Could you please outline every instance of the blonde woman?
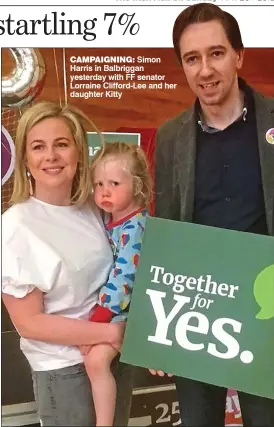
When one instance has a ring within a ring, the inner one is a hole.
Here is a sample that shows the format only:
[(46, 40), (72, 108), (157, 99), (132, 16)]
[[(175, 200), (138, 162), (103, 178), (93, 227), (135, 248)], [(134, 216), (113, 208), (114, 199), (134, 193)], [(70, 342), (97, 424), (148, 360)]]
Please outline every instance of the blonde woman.
[[(63, 108), (52, 103), (43, 102), (30, 107), (19, 120), (16, 138), (16, 162), (12, 200), (13, 206), (4, 213), (2, 220), (3, 229), (2, 238), (2, 268), (3, 300), (11, 318), (21, 338), (21, 348), (31, 367), (38, 412), (43, 426), (91, 426), (95, 420), (91, 403), (91, 387), (83, 365), (83, 358), (78, 347), (84, 344), (94, 345), (106, 344), (118, 350), (121, 344), (124, 326), (122, 322), (103, 324), (88, 321), (90, 309), (98, 302), (98, 291), (107, 280), (112, 263), (113, 255), (97, 208), (90, 202), (91, 188), (86, 130), (92, 123), (78, 110), (69, 106)], [(121, 400), (117, 402), (117, 425), (127, 425), (132, 385), (131, 374), (127, 366), (118, 376)]]
[[(145, 224), (148, 213), (147, 209), (151, 196), (151, 179), (147, 160), (144, 152), (136, 145), (118, 142), (104, 144), (103, 148), (96, 154), (92, 164), (92, 178), (95, 203), (105, 214), (105, 224), (114, 255), (114, 261), (106, 283), (100, 290), (98, 305), (92, 309), (90, 319), (92, 321), (114, 324), (119, 321), (126, 319), (131, 297), (131, 293), (135, 278), (135, 273), (139, 258)], [(85, 365), (91, 382), (96, 415), (96, 426), (112, 426), (113, 422), (116, 397), (116, 384), (110, 369), (111, 363), (118, 353), (116, 347), (107, 343), (81, 347), (82, 352), (85, 356)]]

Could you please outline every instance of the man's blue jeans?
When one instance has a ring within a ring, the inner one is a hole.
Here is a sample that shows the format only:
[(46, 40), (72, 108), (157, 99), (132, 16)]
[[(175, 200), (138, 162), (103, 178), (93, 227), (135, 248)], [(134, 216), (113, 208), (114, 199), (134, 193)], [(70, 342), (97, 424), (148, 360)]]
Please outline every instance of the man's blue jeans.
[[(182, 424), (185, 427), (224, 427), (225, 421), (225, 415), (226, 397), (227, 389), (184, 378), (175, 377), (175, 380), (180, 408)], [(248, 394), (242, 392), (238, 392), (242, 415), (243, 423), (244, 427), (274, 427), (274, 400), (260, 397)]]

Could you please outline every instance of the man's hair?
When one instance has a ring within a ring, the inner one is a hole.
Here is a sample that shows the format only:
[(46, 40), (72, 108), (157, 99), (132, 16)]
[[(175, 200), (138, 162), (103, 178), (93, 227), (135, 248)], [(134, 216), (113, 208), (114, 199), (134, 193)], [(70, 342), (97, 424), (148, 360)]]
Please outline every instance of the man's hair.
[(224, 11), (219, 7), (213, 4), (205, 3), (199, 3), (188, 7), (181, 12), (176, 19), (173, 29), (173, 43), (176, 55), (180, 62), (182, 64), (180, 50), (180, 39), (183, 33), (189, 25), (197, 23), (203, 23), (215, 20), (220, 22), (233, 49), (237, 51), (244, 48), (238, 23), (236, 19), (230, 14)]
[(116, 159), (121, 157), (126, 159), (129, 173), (131, 174), (133, 181), (133, 192), (134, 190), (133, 199), (141, 206), (139, 207), (147, 208), (152, 198), (152, 179), (150, 174), (149, 165), (145, 152), (136, 144), (122, 142), (116, 141), (118, 142), (109, 143), (105, 142), (100, 150), (95, 155), (91, 164), (91, 170), (92, 182), (94, 178), (95, 169), (99, 163), (108, 159)]

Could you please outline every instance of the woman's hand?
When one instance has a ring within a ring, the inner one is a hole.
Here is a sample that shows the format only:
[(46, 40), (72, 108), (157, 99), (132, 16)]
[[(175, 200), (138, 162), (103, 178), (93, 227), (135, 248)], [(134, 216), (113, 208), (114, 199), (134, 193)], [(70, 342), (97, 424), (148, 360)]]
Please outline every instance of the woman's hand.
[(90, 351), (92, 347), (92, 345), (80, 345), (79, 348), (80, 351), (83, 356), (86, 356)]
[(174, 376), (170, 373), (167, 373), (167, 374), (161, 370), (159, 370), (149, 369), (149, 371), (151, 374), (155, 376), (156, 375), (161, 376), (159, 377), (164, 377), (166, 374), (169, 378), (170, 377)]
[(126, 322), (123, 321), (119, 322), (111, 323), (110, 325), (112, 328), (111, 339), (110, 344), (113, 348), (119, 352), (120, 352), (123, 340), (125, 330)]

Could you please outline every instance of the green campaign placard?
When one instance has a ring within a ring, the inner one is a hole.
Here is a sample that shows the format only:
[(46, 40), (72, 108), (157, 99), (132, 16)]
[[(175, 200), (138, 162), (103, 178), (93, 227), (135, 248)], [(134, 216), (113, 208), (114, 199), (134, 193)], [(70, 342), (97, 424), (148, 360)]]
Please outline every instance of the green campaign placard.
[[(141, 135), (138, 133), (131, 133), (111, 132), (102, 132), (103, 137), (106, 143), (107, 142), (115, 142), (117, 141), (129, 143), (140, 145), (141, 139)], [(100, 138), (97, 132), (87, 132), (88, 136), (89, 154), (90, 158), (92, 158), (100, 148), (101, 147), (101, 143)]]
[(139, 366), (163, 370), (173, 374), (274, 399), (274, 237), (264, 236), (155, 218), (148, 218), (133, 293), (121, 358), (123, 362)]

